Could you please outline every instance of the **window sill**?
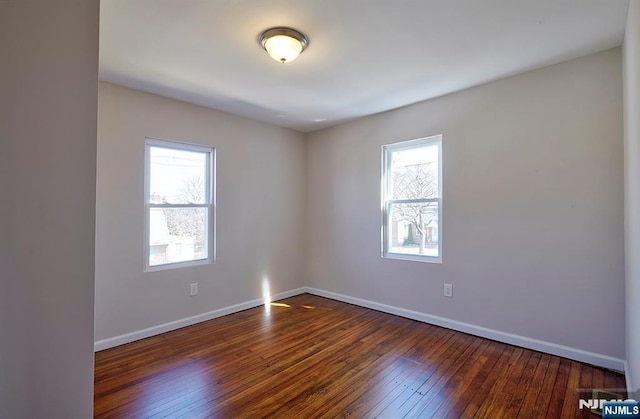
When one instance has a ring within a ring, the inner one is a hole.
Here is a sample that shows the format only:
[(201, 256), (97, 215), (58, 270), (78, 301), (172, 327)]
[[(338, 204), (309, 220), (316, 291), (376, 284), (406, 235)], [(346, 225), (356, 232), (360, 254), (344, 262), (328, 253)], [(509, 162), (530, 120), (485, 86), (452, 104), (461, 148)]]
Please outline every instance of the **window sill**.
[(177, 262), (159, 265), (149, 266), (145, 267), (144, 272), (153, 272), (167, 270), (189, 267), (205, 265), (213, 264), (215, 262), (210, 259), (200, 259), (198, 260), (187, 261), (181, 262)]
[(434, 256), (426, 256), (392, 253), (382, 254), (382, 258), (386, 259), (390, 259), (411, 261), (442, 264), (442, 260), (441, 256), (436, 257)]

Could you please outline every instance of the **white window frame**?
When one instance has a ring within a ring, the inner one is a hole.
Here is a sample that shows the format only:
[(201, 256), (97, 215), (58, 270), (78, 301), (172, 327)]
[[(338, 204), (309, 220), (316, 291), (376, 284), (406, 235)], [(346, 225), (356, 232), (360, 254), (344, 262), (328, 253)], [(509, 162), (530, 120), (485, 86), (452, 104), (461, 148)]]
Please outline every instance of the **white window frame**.
[[(144, 271), (147, 272), (210, 264), (215, 261), (216, 249), (215, 233), (216, 217), (216, 197), (215, 176), (216, 156), (214, 147), (205, 146), (179, 141), (147, 137), (145, 141), (144, 196), (145, 225), (144, 232)], [(150, 213), (152, 208), (206, 208), (208, 216), (205, 228), (207, 235), (205, 243), (206, 247), (206, 258), (187, 261), (182, 261), (150, 266), (149, 262), (150, 250)], [(193, 151), (207, 154), (206, 165), (205, 188), (206, 195), (204, 204), (158, 204), (150, 202), (150, 147), (161, 147), (179, 150)]]
[[(382, 244), (382, 257), (385, 258), (425, 262), (436, 263), (442, 263), (443, 224), (442, 219), (442, 192), (443, 188), (442, 175), (442, 135), (436, 135), (427, 137), (385, 145), (382, 148), (381, 206), (382, 218), (381, 238)], [(391, 238), (389, 221), (390, 209), (392, 204), (412, 203), (425, 203), (428, 202), (438, 202), (438, 256), (404, 254), (391, 252), (390, 242)], [(396, 151), (413, 149), (426, 146), (438, 143), (438, 197), (425, 199), (412, 199), (396, 200), (390, 199), (391, 195), (391, 154)]]

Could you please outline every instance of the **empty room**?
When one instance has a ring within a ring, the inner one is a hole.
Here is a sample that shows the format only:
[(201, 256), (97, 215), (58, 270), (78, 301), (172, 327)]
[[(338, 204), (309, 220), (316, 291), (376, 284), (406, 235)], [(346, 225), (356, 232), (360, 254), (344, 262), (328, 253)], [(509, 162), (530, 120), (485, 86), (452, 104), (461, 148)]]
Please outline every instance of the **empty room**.
[(104, 0), (0, 1), (1, 87), (0, 210), (2, 245), (0, 256), (0, 418), (185, 418), (218, 417), (543, 418), (640, 417), (640, 37), (640, 2), (633, 0), (428, 0), (420, 1)]

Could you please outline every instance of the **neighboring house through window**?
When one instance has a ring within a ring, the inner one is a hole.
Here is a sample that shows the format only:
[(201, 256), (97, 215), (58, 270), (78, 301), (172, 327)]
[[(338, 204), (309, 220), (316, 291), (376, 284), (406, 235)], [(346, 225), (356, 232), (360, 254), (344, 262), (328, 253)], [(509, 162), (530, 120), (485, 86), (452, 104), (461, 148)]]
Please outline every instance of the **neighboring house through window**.
[(214, 262), (215, 184), (214, 180), (215, 152), (213, 148), (174, 141), (146, 138), (145, 167), (145, 270), (154, 270)]
[(383, 146), (382, 191), (382, 208), (383, 232), (382, 255), (390, 258), (434, 262), (442, 262), (442, 240), (441, 221), (442, 199), (442, 135), (430, 137)]

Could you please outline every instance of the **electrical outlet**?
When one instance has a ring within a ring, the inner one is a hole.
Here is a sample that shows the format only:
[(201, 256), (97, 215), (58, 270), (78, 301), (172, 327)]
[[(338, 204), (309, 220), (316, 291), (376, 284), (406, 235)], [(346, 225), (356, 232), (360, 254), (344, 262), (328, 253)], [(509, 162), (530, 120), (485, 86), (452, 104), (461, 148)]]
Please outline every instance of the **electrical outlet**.
[(444, 284), (444, 296), (452, 298), (452, 284)]
[(191, 283), (190, 286), (190, 295), (193, 296), (194, 296), (198, 294), (198, 283)]

